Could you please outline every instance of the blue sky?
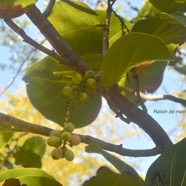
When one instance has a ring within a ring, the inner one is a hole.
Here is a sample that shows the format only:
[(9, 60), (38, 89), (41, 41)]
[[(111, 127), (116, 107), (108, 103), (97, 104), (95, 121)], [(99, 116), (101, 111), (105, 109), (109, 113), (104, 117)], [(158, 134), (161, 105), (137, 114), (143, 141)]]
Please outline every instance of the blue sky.
[[(171, 132), (176, 133), (174, 129), (175, 129), (177, 123), (179, 118), (180, 118), (180, 114), (161, 114), (153, 113), (154, 109), (171, 110), (184, 109), (178, 104), (174, 103), (170, 101), (159, 101), (157, 102), (146, 102), (149, 114), (158, 122), (159, 122), (164, 129), (168, 132)], [(164, 79), (162, 85), (155, 93), (156, 94), (160, 94), (171, 93), (174, 89), (174, 91), (178, 91), (181, 90), (181, 85), (180, 76), (175, 72), (173, 72), (168, 69), (167, 68), (164, 75)], [(148, 137), (145, 133), (144, 135), (140, 136), (140, 138), (132, 138), (126, 139), (123, 143), (124, 147), (129, 148), (134, 148), (132, 149), (139, 148), (151, 148), (154, 146), (152, 142), (150, 142)], [(5, 70), (0, 72), (0, 88), (2, 88), (2, 86), (6, 86), (7, 84), (11, 79), (13, 75), (13, 72), (9, 70)], [(0, 46), (0, 64), (4, 63), (6, 64), (10, 63), (9, 56), (10, 58), (10, 50), (6, 47)], [(149, 158), (139, 158), (141, 159), (143, 163), (141, 168), (141, 172), (145, 172), (145, 171), (149, 166), (151, 162), (155, 160), (154, 156)], [(23, 81), (21, 80), (22, 76), (22, 75), (17, 78), (17, 79), (15, 83), (9, 90), (10, 92), (14, 91), (20, 86), (24, 85)], [(130, 3), (138, 7), (141, 5), (141, 0), (131, 0)], [(123, 11), (126, 12), (129, 10), (129, 6), (128, 8), (126, 3)], [(131, 162), (136, 160), (133, 158), (127, 158), (127, 160), (131, 161)], [(128, 14), (133, 17), (134, 13), (134, 11), (132, 14), (132, 12)], [(171, 134), (170, 136), (174, 141), (174, 135)], [(40, 6), (41, 5), (43, 1), (39, 1)], [(134, 128), (134, 125), (131, 125), (131, 128)], [(1, 100), (4, 97), (0, 97)], [(0, 32), (0, 36), (1, 38), (1, 34)], [(119, 1), (122, 2), (124, 1)], [(119, 121), (114, 121), (117, 122)]]

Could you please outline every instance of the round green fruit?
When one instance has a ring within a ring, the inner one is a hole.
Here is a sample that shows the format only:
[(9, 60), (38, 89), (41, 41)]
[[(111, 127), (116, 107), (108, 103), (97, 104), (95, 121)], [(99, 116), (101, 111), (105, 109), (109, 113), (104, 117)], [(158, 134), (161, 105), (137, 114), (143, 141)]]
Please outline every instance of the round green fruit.
[(70, 144), (73, 146), (76, 146), (80, 144), (81, 140), (80, 136), (76, 135), (72, 135), (70, 140)]
[(94, 76), (94, 72), (91, 70), (87, 70), (89, 71), (86, 71), (85, 75), (85, 79), (93, 78)]
[(74, 158), (74, 154), (71, 150), (67, 149), (66, 149), (64, 153), (64, 156), (67, 161), (72, 161)]
[(50, 136), (54, 136), (59, 137), (61, 136), (61, 131), (59, 130), (53, 130), (50, 132)]
[(73, 93), (73, 88), (68, 85), (67, 85), (63, 88), (62, 92), (67, 96), (71, 96)]
[(60, 147), (62, 145), (62, 141), (59, 137), (55, 136), (51, 136), (47, 139), (47, 143), (49, 146), (56, 147)]
[(70, 132), (70, 133), (73, 132), (73, 131), (75, 128), (74, 124), (72, 122), (68, 122), (64, 124), (64, 130)]
[(88, 89), (96, 90), (95, 89), (97, 88), (97, 84), (95, 80), (96, 79), (90, 78), (86, 81), (86, 85)]
[(82, 81), (82, 77), (81, 74), (77, 73), (72, 77), (72, 82), (79, 85)]
[(63, 131), (61, 135), (61, 139), (66, 142), (69, 142), (71, 138), (71, 133), (67, 131)]
[(63, 157), (63, 152), (61, 148), (57, 148), (53, 150), (51, 154), (52, 158), (56, 160), (57, 160)]
[(94, 79), (97, 81), (95, 82), (99, 82), (101, 78), (101, 75), (100, 74), (96, 74), (94, 77)]
[(86, 101), (88, 97), (86, 93), (82, 92), (78, 95), (78, 99), (83, 102), (84, 101)]

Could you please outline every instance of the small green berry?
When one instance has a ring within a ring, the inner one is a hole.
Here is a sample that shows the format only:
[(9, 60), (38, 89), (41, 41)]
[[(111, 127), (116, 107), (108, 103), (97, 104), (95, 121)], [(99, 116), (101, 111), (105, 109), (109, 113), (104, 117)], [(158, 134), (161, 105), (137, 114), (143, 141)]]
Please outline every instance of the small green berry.
[(52, 158), (56, 160), (57, 160), (63, 157), (63, 152), (61, 148), (57, 148), (53, 150), (51, 154)]
[(100, 74), (96, 74), (94, 77), (94, 79), (97, 81), (95, 82), (99, 82), (101, 78), (101, 75)]
[(67, 149), (66, 149), (64, 153), (64, 156), (67, 161), (72, 161), (74, 158), (74, 154), (71, 150)]
[(80, 144), (81, 140), (81, 138), (77, 135), (72, 135), (70, 140), (70, 144), (73, 146), (76, 146)]
[(86, 93), (82, 92), (78, 95), (78, 99), (81, 101), (86, 101), (88, 96), (87, 95)]
[(71, 133), (67, 131), (63, 131), (61, 135), (61, 139), (66, 142), (69, 142), (71, 138)]
[(73, 131), (75, 128), (74, 124), (72, 122), (68, 122), (64, 124), (64, 130), (70, 132), (70, 133), (73, 132)]
[(85, 79), (93, 78), (94, 76), (94, 72), (91, 70), (87, 70), (89, 71), (86, 71), (85, 75)]
[(79, 85), (82, 81), (82, 77), (81, 74), (77, 73), (72, 77), (72, 82)]
[(63, 91), (62, 89), (63, 93), (67, 96), (71, 96), (73, 93), (73, 88), (68, 85), (66, 85), (63, 89)]
[(97, 88), (97, 84), (95, 80), (96, 79), (90, 78), (86, 81), (86, 85), (88, 89), (96, 90), (95, 89)]
[(59, 130), (53, 130), (50, 132), (50, 136), (54, 136), (59, 137), (61, 136), (61, 131)]
[(54, 136), (50, 136), (47, 140), (47, 144), (50, 146), (55, 147), (60, 147), (62, 143), (62, 140), (58, 137)]

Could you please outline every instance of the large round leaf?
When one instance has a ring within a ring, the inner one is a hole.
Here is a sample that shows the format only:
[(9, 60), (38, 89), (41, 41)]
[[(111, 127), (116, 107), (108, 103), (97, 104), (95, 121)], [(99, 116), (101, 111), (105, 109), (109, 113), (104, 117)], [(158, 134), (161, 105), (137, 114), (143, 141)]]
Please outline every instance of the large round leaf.
[(159, 37), (167, 44), (173, 43), (177, 44), (181, 44), (186, 41), (186, 17), (184, 16), (173, 15), (167, 14), (161, 14), (160, 16), (156, 17), (154, 17), (138, 21), (133, 27), (132, 30), (132, 32), (142, 32), (154, 35)]
[[(68, 97), (64, 95), (62, 91), (63, 87), (69, 83), (69, 77), (65, 78), (57, 77), (53, 74), (57, 71), (63, 72), (64, 74), (70, 70), (66, 65), (60, 65), (57, 61), (50, 57), (47, 57), (39, 62), (31, 66), (24, 77), (24, 81), (27, 83), (27, 92), (31, 102), (35, 108), (39, 110), (45, 117), (63, 126), (65, 120), (65, 116), (67, 104)], [(99, 112), (101, 105), (101, 96), (96, 93), (93, 95), (88, 97), (88, 98), (85, 102), (75, 101), (73, 104), (71, 114), (71, 120), (77, 128), (85, 126), (93, 122), (97, 116)]]
[(136, 178), (129, 174), (118, 174), (114, 172), (107, 167), (100, 167), (97, 172), (96, 176), (91, 177), (91, 178), (83, 183), (83, 186), (142, 186), (142, 185)]
[(46, 141), (42, 138), (38, 136), (35, 136), (28, 139), (24, 142), (23, 146), (20, 147), (18, 151), (16, 151), (13, 155), (15, 159), (15, 164), (20, 165), (21, 165), (24, 167), (35, 167), (39, 168), (43, 165), (42, 164), (41, 160), (44, 154), (46, 147)]
[(53, 25), (57, 30), (70, 45), (77, 53), (81, 55), (85, 54), (96, 53), (102, 53), (102, 39), (103, 25), (102, 25), (100, 17), (91, 9), (85, 4), (80, 2), (75, 1), (63, 0), (64, 1), (59, 1), (55, 4), (51, 13), (48, 19)]
[(186, 139), (183, 139), (183, 140), (176, 144), (170, 148), (159, 157), (150, 167), (147, 173), (145, 184), (146, 186), (153, 185), (160, 185), (185, 186), (186, 184), (186, 165), (185, 161), (186, 153)]
[(11, 183), (13, 185), (18, 184), (23, 185), (23, 184), (27, 186), (52, 186), (63, 186), (58, 182), (51, 176), (45, 172), (39, 169), (33, 168), (25, 168), (23, 169), (15, 169), (4, 171), (0, 173), (0, 183), (3, 182), (8, 185), (7, 183)]
[(149, 0), (155, 7), (162, 11), (171, 13), (174, 12), (179, 12), (184, 13), (186, 10), (186, 1), (184, 0)]
[(154, 36), (142, 33), (129, 33), (131, 34), (126, 35), (119, 39), (111, 46), (103, 60), (102, 71), (101, 84), (107, 87), (110, 87), (120, 80), (123, 75), (128, 71), (134, 67), (140, 64), (144, 63), (148, 61), (150, 65), (150, 61), (164, 60), (164, 61), (173, 59), (173, 57), (163, 41), (158, 38)]

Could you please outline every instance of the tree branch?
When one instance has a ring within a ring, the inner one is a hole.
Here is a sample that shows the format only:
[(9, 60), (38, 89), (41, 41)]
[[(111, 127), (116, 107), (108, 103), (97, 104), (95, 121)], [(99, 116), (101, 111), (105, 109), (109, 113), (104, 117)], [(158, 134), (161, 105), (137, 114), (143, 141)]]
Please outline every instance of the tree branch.
[(44, 15), (47, 17), (49, 16), (51, 12), (56, 1), (57, 0), (50, 0), (48, 5), (46, 9), (43, 14)]
[(149, 115), (144, 111), (138, 108), (134, 105), (128, 100), (123, 96), (120, 93), (117, 86), (114, 86), (111, 90), (109, 94), (108, 101), (111, 102), (112, 102), (117, 105), (117, 108), (128, 117), (131, 121), (135, 123), (145, 131), (152, 139), (156, 145), (158, 147), (159, 147), (164, 150), (172, 145), (172, 143), (168, 136), (160, 125)]
[(107, 52), (109, 45), (109, 30), (110, 22), (112, 11), (112, 5), (113, 5), (115, 1), (112, 2), (111, 0), (108, 0), (107, 6), (107, 10), (105, 23), (104, 25), (103, 32), (102, 47), (103, 55), (104, 57)]
[(147, 110), (146, 106), (145, 106), (143, 101), (141, 100), (140, 91), (140, 85), (139, 78), (137, 74), (136, 68), (135, 67), (130, 71), (133, 73), (133, 77), (135, 81), (136, 90), (137, 100), (137, 101), (140, 105), (142, 109), (146, 112), (147, 112)]
[[(176, 97), (172, 95), (148, 95), (142, 92), (139, 92), (140, 96), (143, 100), (155, 101), (162, 100), (168, 100), (176, 102), (186, 106), (186, 100), (179, 98)], [(137, 92), (135, 90), (128, 88), (124, 87), (120, 87), (118, 88), (120, 92), (123, 91), (128, 92), (134, 95), (137, 95)]]
[(8, 20), (9, 19), (5, 20), (4, 20), (7, 25), (14, 31), (23, 38), (24, 41), (40, 51), (44, 53), (49, 55), (58, 60), (61, 60), (60, 56), (55, 53), (55, 52), (48, 49), (44, 47), (40, 44), (35, 41), (27, 35), (23, 29), (22, 29), (17, 25), (10, 19)]
[[(66, 42), (61, 36), (55, 29), (53, 26), (47, 19), (40, 11), (35, 5), (33, 6), (32, 6), (26, 14), (35, 25), (45, 37), (58, 53), (60, 56), (66, 59), (68, 59), (66, 64), (70, 66), (72, 68), (78, 71), (82, 74), (91, 69), (73, 50)], [(63, 63), (64, 63), (64, 61), (60, 61)]]
[[(99, 145), (102, 149), (117, 153), (124, 156), (139, 157), (140, 157), (152, 156), (163, 153), (161, 149), (157, 147), (152, 149), (142, 150), (134, 150), (123, 148), (121, 144), (119, 145), (115, 145), (101, 140), (91, 136), (87, 135), (75, 134), (78, 135), (81, 137), (81, 142), (87, 144), (95, 144)], [(30, 123), (6, 114), (0, 113), (0, 123), (1, 123), (9, 127), (11, 131), (28, 132), (41, 135), (48, 136), (53, 129), (43, 126), (36, 124)]]

